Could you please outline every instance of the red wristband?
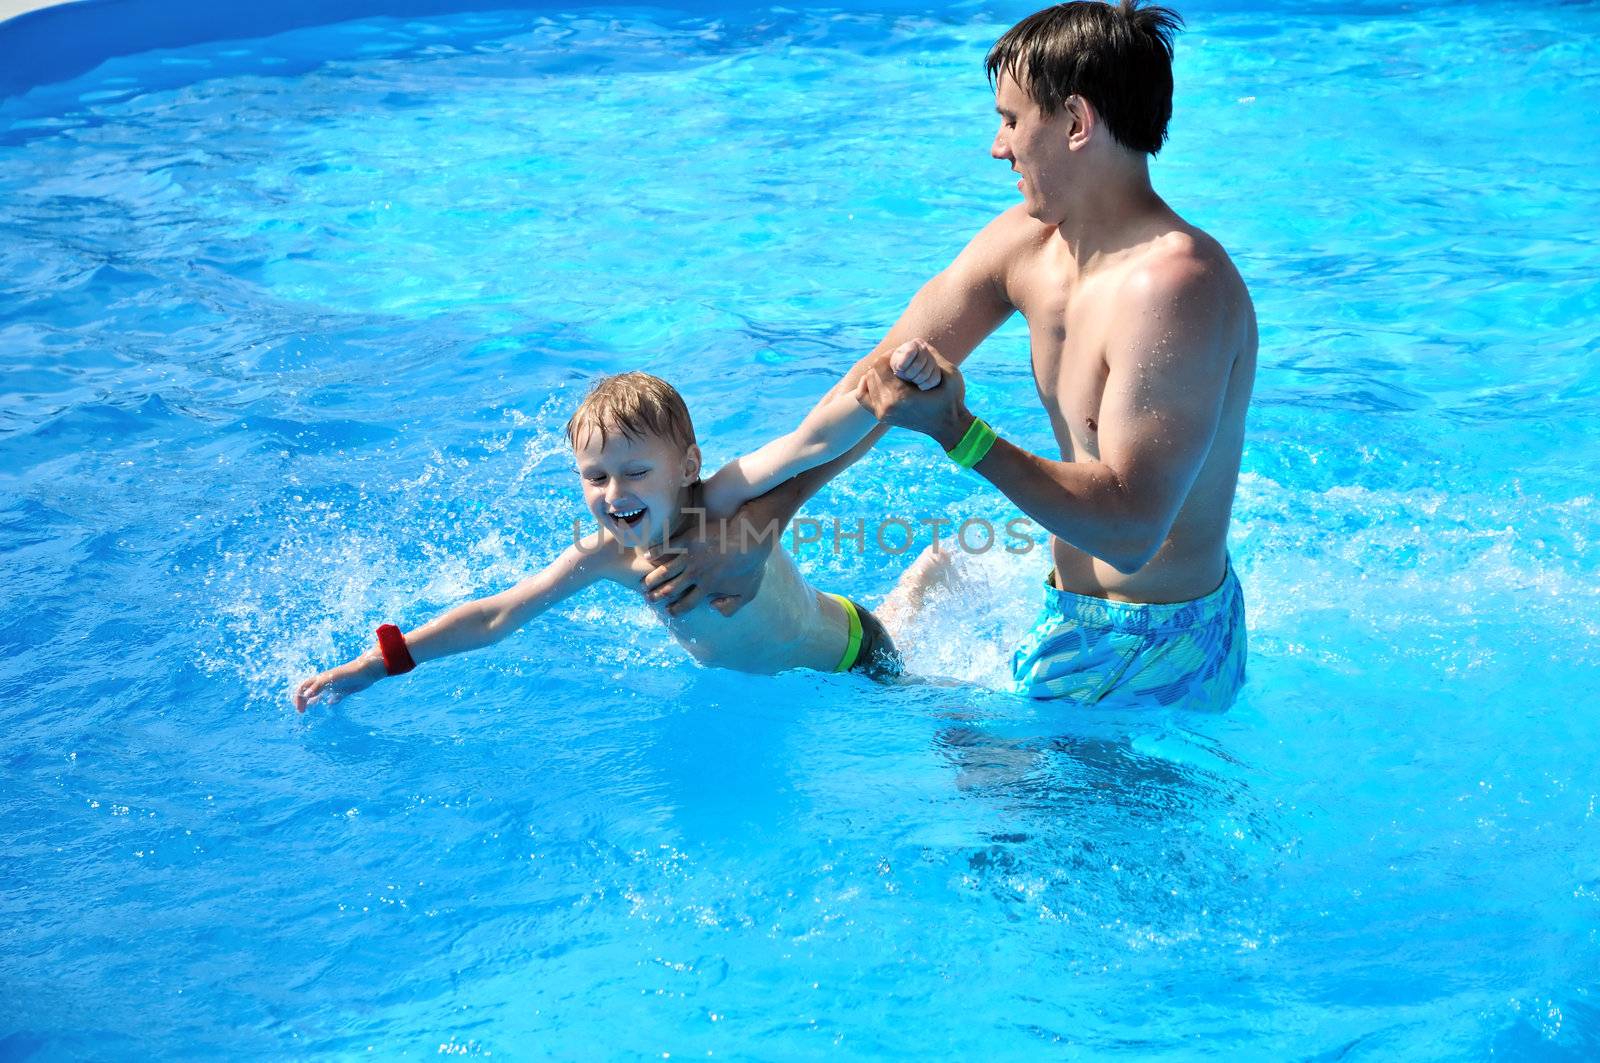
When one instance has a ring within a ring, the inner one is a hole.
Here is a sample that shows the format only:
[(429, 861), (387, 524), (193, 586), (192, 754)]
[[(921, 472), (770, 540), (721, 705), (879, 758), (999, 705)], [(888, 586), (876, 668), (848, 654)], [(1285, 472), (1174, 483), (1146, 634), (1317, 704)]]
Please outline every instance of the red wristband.
[(387, 675), (392, 676), (405, 673), (414, 669), (415, 665), (401, 631), (395, 624), (384, 624), (377, 628), (376, 632)]

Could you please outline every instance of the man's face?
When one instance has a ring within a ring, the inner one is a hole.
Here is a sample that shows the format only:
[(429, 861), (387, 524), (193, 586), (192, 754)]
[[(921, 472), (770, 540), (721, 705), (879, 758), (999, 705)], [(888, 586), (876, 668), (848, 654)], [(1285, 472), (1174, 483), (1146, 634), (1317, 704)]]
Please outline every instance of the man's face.
[(1064, 219), (1062, 201), (1070, 186), (1071, 159), (1068, 142), (1075, 120), (1067, 107), (1048, 118), (1009, 73), (1002, 73), (996, 85), (996, 109), (1000, 116), (1000, 125), (991, 149), (992, 157), (1010, 162), (1013, 171), (1021, 175), (1018, 184), (1028, 214), (1045, 224), (1060, 224)]
[(691, 446), (687, 454), (670, 440), (658, 437), (631, 439), (616, 430), (609, 431), (602, 445), (599, 432), (590, 430), (580, 435), (574, 454), (582, 482), (586, 507), (604, 529), (610, 531), (624, 546), (639, 547), (653, 543), (669, 532), (678, 518), (681, 489), (694, 480), (699, 470), (699, 448)]

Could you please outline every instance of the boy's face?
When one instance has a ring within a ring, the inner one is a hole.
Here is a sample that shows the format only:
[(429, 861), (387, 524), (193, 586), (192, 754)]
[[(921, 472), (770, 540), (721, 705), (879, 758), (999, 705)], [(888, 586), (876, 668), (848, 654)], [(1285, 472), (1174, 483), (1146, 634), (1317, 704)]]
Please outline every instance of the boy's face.
[(668, 439), (652, 436), (632, 440), (617, 430), (609, 430), (602, 446), (600, 433), (592, 430), (580, 433), (574, 453), (583, 488), (586, 507), (603, 528), (611, 532), (624, 546), (639, 547), (654, 543), (670, 532), (678, 517), (682, 489), (698, 477), (701, 459), (697, 445), (685, 451)]

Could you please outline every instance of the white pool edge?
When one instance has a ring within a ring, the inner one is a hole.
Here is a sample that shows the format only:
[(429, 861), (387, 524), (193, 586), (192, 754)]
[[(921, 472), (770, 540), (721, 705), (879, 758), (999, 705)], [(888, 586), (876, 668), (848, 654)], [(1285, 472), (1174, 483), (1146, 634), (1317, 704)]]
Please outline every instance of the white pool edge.
[(22, 15), (36, 10), (73, 3), (80, 2), (80, 0), (0, 0), (0, 24)]

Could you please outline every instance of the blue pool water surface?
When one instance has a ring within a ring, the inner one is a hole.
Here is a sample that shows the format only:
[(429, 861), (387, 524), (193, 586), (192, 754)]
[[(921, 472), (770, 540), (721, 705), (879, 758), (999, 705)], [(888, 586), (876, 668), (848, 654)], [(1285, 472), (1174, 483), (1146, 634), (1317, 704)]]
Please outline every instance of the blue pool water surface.
[[(0, 999), (0, 1058), (540, 1056), (1068, 1058), (1593, 1058), (1600, 1053), (1600, 555), (1597, 550), (1600, 131), (1600, 5), (1533, 2), (1407, 6), (1212, 2), (1185, 6), (1171, 141), (1152, 171), (1168, 201), (1230, 248), (1257, 300), (1262, 354), (1231, 542), (1250, 610), (1250, 683), (1229, 714), (1080, 712), (1004, 692), (1006, 657), (1036, 607), (1041, 555), (974, 557), (911, 656), (944, 684), (898, 689), (808, 672), (765, 678), (698, 669), (627, 592), (587, 592), (500, 645), (298, 716), (287, 701), (292, 681), (364, 649), (377, 622), (417, 623), (450, 604), (505, 586), (553, 556), (581, 509), (560, 426), (590, 379), (647, 368), (684, 391), (713, 465), (786, 430), (1016, 189), (987, 151), (995, 120), (980, 61), (1026, 6), (515, 9), (364, 19), (124, 55), (0, 99)], [(978, 477), (956, 475), (925, 439), (894, 436), (807, 508), (819, 518), (1015, 515)], [(1015, 320), (969, 362), (970, 402), (1011, 438), (1042, 451), (1049, 441)], [(847, 548), (800, 554), (814, 583), (876, 603), (905, 559)]]

